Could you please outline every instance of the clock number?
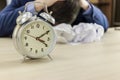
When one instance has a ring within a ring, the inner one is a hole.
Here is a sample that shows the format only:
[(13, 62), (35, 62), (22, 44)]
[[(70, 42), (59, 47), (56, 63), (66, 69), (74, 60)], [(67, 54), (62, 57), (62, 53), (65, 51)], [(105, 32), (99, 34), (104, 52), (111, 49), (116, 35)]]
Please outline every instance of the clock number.
[(35, 50), (35, 53), (38, 53), (38, 50)]
[(43, 26), (43, 31), (45, 28), (45, 26)]
[(31, 51), (34, 49), (30, 48), (30, 52)]
[(30, 32), (30, 30), (25, 31), (29, 34)]
[(30, 44), (26, 43), (25, 46), (28, 47), (29, 45)]
[(37, 24), (36, 27), (39, 28), (40, 26), (40, 24)]
[(32, 24), (31, 29), (34, 29), (34, 26)]
[(24, 39), (27, 40), (27, 36), (25, 36)]
[(41, 48), (41, 51), (44, 52), (44, 50), (45, 49)]
[(47, 41), (50, 41), (50, 38), (48, 37)]

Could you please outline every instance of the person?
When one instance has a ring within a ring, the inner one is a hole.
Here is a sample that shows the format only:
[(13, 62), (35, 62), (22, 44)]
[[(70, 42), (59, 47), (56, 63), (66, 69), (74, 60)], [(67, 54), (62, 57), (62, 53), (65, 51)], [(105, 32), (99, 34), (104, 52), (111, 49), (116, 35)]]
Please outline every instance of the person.
[(58, 1), (54, 4), (48, 8), (48, 11), (52, 11), (52, 15), (55, 19), (56, 22), (54, 26), (60, 24), (61, 23), (72, 24), (76, 18), (80, 9), (79, 2), (79, 0), (66, 0), (64, 1)]
[[(14, 29), (16, 24), (16, 19), (19, 15), (18, 11), (24, 11), (25, 5), (27, 2), (34, 1), (38, 1), (42, 3), (44, 3), (49, 7), (53, 6), (55, 4), (59, 1), (66, 1), (64, 0), (12, 0), (11, 4), (9, 5), (4, 9), (0, 12), (0, 37), (4, 37), (12, 35)], [(100, 25), (103, 26), (104, 30), (104, 32), (106, 32), (108, 28), (109, 25), (108, 24), (107, 18), (106, 17), (100, 10), (87, 0), (79, 0), (79, 5), (81, 8), (78, 13), (75, 20), (71, 22), (73, 23), (70, 24), (75, 25), (81, 23), (79, 22), (91, 23), (95, 23)], [(30, 5), (27, 10), (30, 12), (41, 12), (39, 11), (43, 10), (44, 7), (40, 5), (36, 4), (34, 5)], [(71, 0), (73, 1), (75, 0)]]

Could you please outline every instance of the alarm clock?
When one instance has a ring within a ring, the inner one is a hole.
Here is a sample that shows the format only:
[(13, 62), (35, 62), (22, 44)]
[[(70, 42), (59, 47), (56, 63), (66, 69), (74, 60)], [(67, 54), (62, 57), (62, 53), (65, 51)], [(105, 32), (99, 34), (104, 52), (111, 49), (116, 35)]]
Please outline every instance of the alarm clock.
[(32, 13), (28, 12), (19, 12), (20, 15), (18, 16), (17, 21), (16, 19), (17, 24), (13, 32), (13, 36), (12, 36), (14, 43), (15, 47), (19, 53), (23, 55), (26, 59), (26, 57), (32, 59), (36, 59), (41, 58), (45, 56), (47, 56), (52, 59), (50, 56), (51, 51), (54, 49), (56, 42), (56, 35), (52, 25), (53, 24), (55, 23), (55, 19), (49, 14), (45, 12), (42, 12), (40, 15), (40, 17), (34, 16), (33, 17)]

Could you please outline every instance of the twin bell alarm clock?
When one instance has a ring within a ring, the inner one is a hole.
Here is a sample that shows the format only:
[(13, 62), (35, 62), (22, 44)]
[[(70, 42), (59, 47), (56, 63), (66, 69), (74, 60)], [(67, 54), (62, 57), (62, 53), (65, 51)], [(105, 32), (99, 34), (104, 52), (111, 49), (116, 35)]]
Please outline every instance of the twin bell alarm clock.
[(32, 13), (24, 11), (23, 12), (19, 12), (20, 15), (18, 16), (17, 21), (16, 19), (17, 24), (14, 30), (13, 35), (13, 40), (16, 48), (18, 52), (24, 56), (25, 57), (32, 59), (36, 59), (41, 58), (45, 56), (49, 56), (47, 57), (51, 58), (50, 55), (51, 51), (54, 49), (56, 42), (56, 37), (55, 32), (52, 25), (53, 24), (55, 23), (55, 20), (49, 13), (43, 12), (39, 14), (40, 16), (41, 17), (37, 17), (35, 14), (33, 17)]

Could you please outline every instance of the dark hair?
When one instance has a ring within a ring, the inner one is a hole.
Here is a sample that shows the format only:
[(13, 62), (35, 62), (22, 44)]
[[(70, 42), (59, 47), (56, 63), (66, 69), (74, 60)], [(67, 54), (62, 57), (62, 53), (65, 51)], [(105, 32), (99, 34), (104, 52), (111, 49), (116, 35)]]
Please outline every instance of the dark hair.
[(48, 10), (53, 12), (52, 16), (55, 18), (56, 22), (56, 24), (65, 23), (71, 24), (76, 18), (78, 13), (80, 9), (79, 2), (79, 0), (67, 0), (63, 1), (59, 1), (55, 3), (55, 4), (48, 8)]

